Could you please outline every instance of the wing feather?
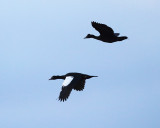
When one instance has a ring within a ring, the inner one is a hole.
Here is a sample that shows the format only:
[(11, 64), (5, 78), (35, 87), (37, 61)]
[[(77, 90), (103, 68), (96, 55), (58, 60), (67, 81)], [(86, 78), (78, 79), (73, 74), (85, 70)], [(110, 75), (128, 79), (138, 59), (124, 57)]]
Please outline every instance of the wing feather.
[(59, 100), (62, 101), (66, 101), (70, 95), (70, 94), (73, 88), (74, 90), (75, 86), (77, 86), (81, 81), (80, 82), (81, 78), (82, 77), (76, 76), (74, 76), (74, 78), (71, 76), (67, 76), (63, 83), (63, 85), (61, 91), (59, 95)]
[(64, 102), (65, 101), (67, 100), (72, 90), (72, 88), (68, 87), (66, 87), (62, 86), (62, 89), (59, 96), (59, 100)]
[(105, 35), (103, 36), (109, 35), (113, 35), (114, 33), (113, 29), (110, 27), (104, 24), (101, 24), (93, 21), (92, 23), (91, 21), (92, 26), (101, 34), (101, 36)]
[(82, 91), (84, 89), (85, 85), (85, 79), (82, 80), (78, 83), (80, 84), (77, 84), (74, 88), (74, 90), (78, 91)]

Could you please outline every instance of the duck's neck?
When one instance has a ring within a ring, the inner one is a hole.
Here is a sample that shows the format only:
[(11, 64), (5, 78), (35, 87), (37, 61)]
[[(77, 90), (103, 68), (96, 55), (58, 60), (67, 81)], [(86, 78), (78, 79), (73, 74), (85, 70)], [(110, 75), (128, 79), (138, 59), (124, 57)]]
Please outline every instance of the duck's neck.
[(94, 36), (96, 35), (89, 34), (87, 38), (90, 38), (99, 39), (99, 36)]
[(92, 35), (91, 34), (91, 38), (98, 39), (98, 36)]

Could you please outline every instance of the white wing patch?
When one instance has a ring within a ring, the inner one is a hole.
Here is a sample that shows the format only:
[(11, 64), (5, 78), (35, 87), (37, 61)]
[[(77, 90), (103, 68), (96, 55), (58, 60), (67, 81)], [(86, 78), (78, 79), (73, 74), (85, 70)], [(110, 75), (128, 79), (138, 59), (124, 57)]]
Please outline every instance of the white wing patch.
[(62, 85), (64, 86), (68, 86), (74, 78), (73, 76), (67, 76), (64, 81)]

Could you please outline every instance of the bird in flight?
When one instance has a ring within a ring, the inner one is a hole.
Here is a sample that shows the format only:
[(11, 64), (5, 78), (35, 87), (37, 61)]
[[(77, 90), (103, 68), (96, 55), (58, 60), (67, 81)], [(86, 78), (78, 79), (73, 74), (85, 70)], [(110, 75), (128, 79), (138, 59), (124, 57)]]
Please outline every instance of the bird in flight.
[(119, 37), (120, 33), (114, 33), (113, 29), (110, 27), (104, 24), (101, 24), (93, 21), (92, 23), (91, 21), (92, 26), (101, 34), (99, 36), (91, 35), (93, 34), (88, 34), (85, 38), (85, 39), (88, 38), (92, 38), (105, 42), (112, 43), (117, 41), (121, 41), (126, 39), (129, 37), (125, 36), (120, 36)]
[(98, 77), (96, 76), (92, 76), (85, 74), (77, 73), (73, 72), (75, 73), (67, 73), (66, 75), (58, 76), (52, 76), (49, 80), (63, 79), (64, 81), (62, 85), (62, 88), (58, 98), (59, 100), (64, 102), (65, 101), (67, 100), (72, 90), (73, 89), (77, 91), (82, 91), (84, 89), (85, 85), (85, 80), (88, 79), (92, 78), (93, 77)]

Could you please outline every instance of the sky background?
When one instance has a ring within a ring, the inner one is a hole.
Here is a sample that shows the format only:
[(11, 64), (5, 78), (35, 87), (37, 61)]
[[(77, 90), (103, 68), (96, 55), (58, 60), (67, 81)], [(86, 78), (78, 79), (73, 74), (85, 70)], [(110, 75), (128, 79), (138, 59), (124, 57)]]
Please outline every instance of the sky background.
[[(160, 1), (158, 0), (102, 0), (71, 0), (65, 1), (59, 0), (0, 0), (0, 86), (0, 127), (3, 128), (91, 128), (160, 128), (160, 35)], [(86, 85), (83, 92), (72, 91), (69, 99), (65, 102), (60, 102), (56, 100), (61, 89), (62, 80), (51, 81), (47, 80), (53, 75), (63, 75), (69, 72), (77, 72), (100, 76), (86, 81)], [(98, 35), (98, 33), (91, 25), (91, 21), (94, 21), (106, 24), (122, 35), (130, 37), (130, 39), (110, 44), (91, 39), (83, 39), (88, 33)]]

